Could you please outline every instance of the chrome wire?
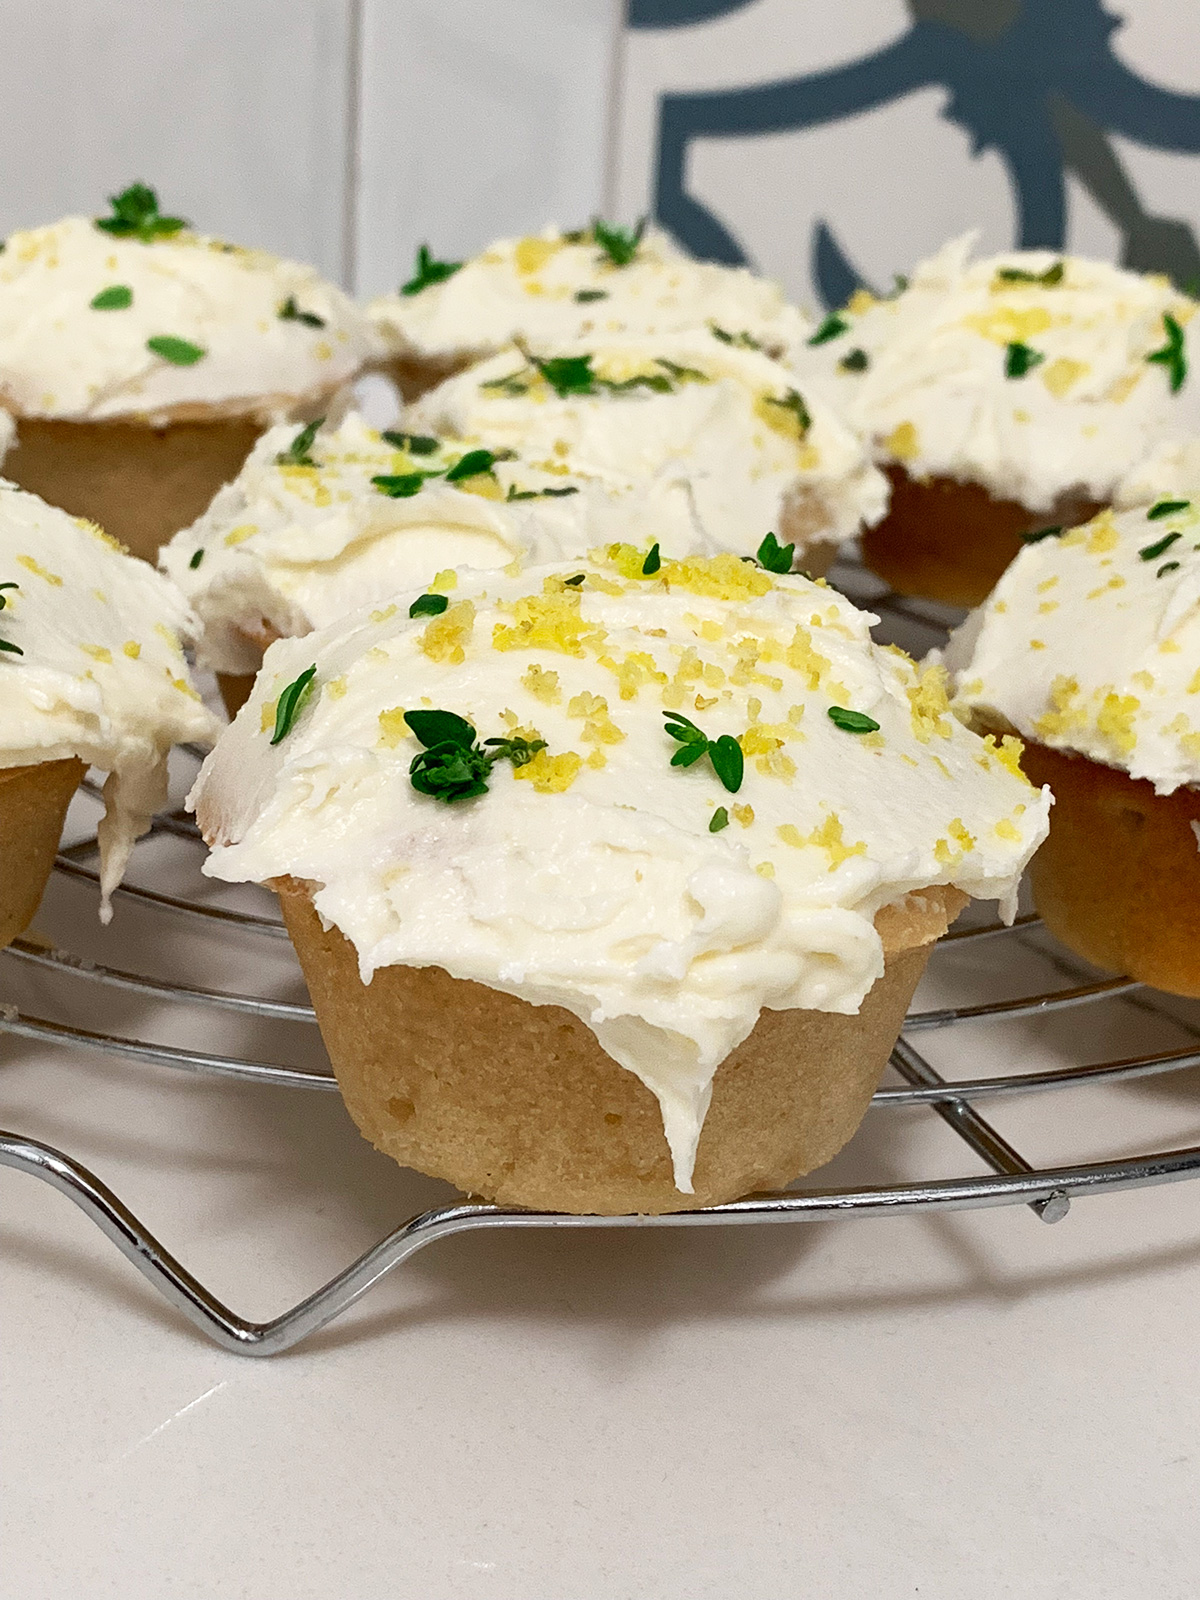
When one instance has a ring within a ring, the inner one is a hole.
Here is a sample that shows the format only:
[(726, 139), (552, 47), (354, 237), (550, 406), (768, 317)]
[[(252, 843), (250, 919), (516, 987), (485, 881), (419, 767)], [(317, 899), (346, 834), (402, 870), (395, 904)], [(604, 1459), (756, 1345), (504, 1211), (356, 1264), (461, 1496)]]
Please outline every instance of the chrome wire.
[[(928, 1105), (991, 1171), (983, 1176), (850, 1189), (804, 1189), (669, 1215), (601, 1217), (528, 1212), (466, 1202), (433, 1209), (406, 1222), (315, 1292), (268, 1322), (244, 1320), (187, 1271), (103, 1182), (66, 1153), (17, 1134), (0, 1134), (0, 1164), (48, 1183), (78, 1206), (171, 1305), (225, 1350), (259, 1357), (281, 1353), (332, 1321), (390, 1272), (434, 1240), (477, 1229), (679, 1227), (838, 1219), (1026, 1204), (1046, 1223), (1064, 1218), (1074, 1197), (1119, 1191), (1200, 1176), (1200, 1148), (1177, 1149), (1109, 1161), (1036, 1170), (973, 1105), (983, 1099), (1084, 1088), (1200, 1066), (1200, 1049), (1183, 1049), (1082, 1066), (981, 1077), (947, 1081), (916, 1049), (908, 1035), (967, 1023), (1037, 1017), (1124, 996), (1140, 986), (1126, 978), (1096, 978), (1059, 990), (972, 1005), (911, 1012), (890, 1061), (904, 1085), (879, 1089), (871, 1104), (879, 1110)], [(257, 1084), (333, 1092), (337, 1082), (330, 1074), (122, 1037), (27, 1015), (0, 1003), (0, 1031), (47, 1046), (105, 1051), (169, 1069)], [(94, 963), (26, 937), (6, 951), (13, 961), (176, 1005), (216, 1008), (311, 1026), (316, 1021), (311, 1006), (171, 982)], [(282, 921), (125, 884), (115, 893), (144, 906), (180, 913), (220, 927), (287, 938)], [(858, 602), (940, 635), (946, 624), (887, 591)], [(1041, 919), (1029, 913), (1009, 927), (997, 922), (949, 931), (942, 945), (1019, 935), (1037, 927)], [(98, 888), (98, 874), (83, 861), (97, 849), (94, 836), (61, 851), (57, 871)], [(179, 812), (156, 819), (152, 831), (202, 843), (193, 822)], [(868, 589), (861, 567), (845, 573)], [(84, 787), (96, 799), (101, 792), (89, 778)]]

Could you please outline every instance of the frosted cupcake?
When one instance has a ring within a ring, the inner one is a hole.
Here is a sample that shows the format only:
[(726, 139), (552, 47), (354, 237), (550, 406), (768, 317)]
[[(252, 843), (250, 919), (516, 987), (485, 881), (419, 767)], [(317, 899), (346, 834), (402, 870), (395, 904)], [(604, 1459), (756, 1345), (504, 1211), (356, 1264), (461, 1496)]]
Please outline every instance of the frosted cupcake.
[(379, 349), (365, 315), (311, 268), (197, 234), (180, 218), (160, 214), (154, 191), (139, 183), (112, 199), (112, 215), (91, 220), (80, 216), (10, 236), (0, 257), (0, 403), (17, 421), (17, 441), (4, 469), (20, 484), (72, 512), (90, 517), (136, 552), (152, 560), (164, 539), (199, 516), (221, 484), (235, 476), (258, 435), (274, 420), (320, 415)]
[(88, 765), (109, 773), (104, 790), (106, 813), (100, 825), (102, 917), (108, 919), (108, 897), (121, 876), (132, 846), (167, 799), (167, 753), (176, 742), (210, 742), (218, 727), (190, 685), (179, 633), (192, 625), (186, 603), (169, 581), (123, 553), (96, 528), (0, 481), (0, 858), (0, 948), (24, 930), (36, 910), (55, 855), (68, 804)]
[(807, 318), (785, 301), (778, 286), (746, 270), (697, 261), (680, 251), (665, 232), (654, 228), (623, 229), (597, 221), (589, 229), (564, 233), (551, 227), (540, 235), (501, 240), (468, 262), (439, 261), (422, 245), (411, 277), (394, 293), (378, 298), (367, 308), (390, 352), (389, 370), (404, 396), (411, 400), (446, 377), (521, 338), (538, 347), (576, 341), (595, 343), (709, 327), (732, 345), (781, 356), (812, 331)]
[(707, 330), (602, 344), (510, 348), (450, 379), (408, 409), (406, 427), (448, 433), (497, 449), (510, 448), (549, 469), (568, 457), (577, 472), (623, 492), (638, 485), (673, 486), (688, 498), (695, 523), (716, 548), (752, 556), (768, 531), (794, 552), (795, 565), (814, 576), (828, 569), (839, 542), (884, 514), (887, 490), (883, 476), (872, 466), (859, 439), (820, 398), (799, 390), (789, 369), (759, 351), (726, 343)]
[(384, 605), (397, 590), (432, 588), (418, 603), (427, 615), (445, 608), (457, 582), (454, 568), (500, 568), (513, 563), (583, 556), (591, 547), (621, 540), (677, 556), (716, 551), (696, 518), (686, 483), (671, 476), (618, 488), (574, 472), (570, 454), (536, 465), (512, 452), (495, 453), (451, 439), (373, 430), (353, 412), (338, 427), (278, 427), (262, 437), (236, 480), (219, 492), (206, 514), (163, 549), (160, 563), (188, 597), (203, 625), (198, 657), (217, 671), (231, 713), (244, 701), (267, 646), (276, 638), (303, 635), (358, 607)]
[(1099, 965), (1180, 994), (1200, 995), (1200, 533), (1199, 493), (1192, 497), (1173, 495), (1124, 514), (1103, 513), (1086, 526), (1032, 543), (1020, 553), (987, 603), (956, 634), (947, 657), (957, 673), (957, 705), (979, 728), (1016, 731), (1029, 740), (1023, 763), (1035, 781), (1050, 784), (1055, 797), (1050, 836), (1032, 863), (1032, 883), (1038, 909), (1052, 931), (1074, 950)]
[(880, 1076), (930, 946), (969, 895), (999, 898), (1010, 914), (1019, 873), (1046, 830), (1047, 800), (1020, 775), (1014, 743), (983, 742), (949, 715), (940, 669), (922, 676), (907, 656), (871, 644), (868, 617), (821, 583), (764, 571), (730, 556), (663, 563), (648, 576), (640, 550), (618, 548), (609, 560), (461, 577), (453, 604), (437, 618), (357, 615), (328, 630), (271, 646), (252, 696), (208, 760), (191, 799), (213, 852), (205, 871), (221, 880), (269, 882), (278, 890), (348, 1107), (366, 1136), (398, 1160), (500, 1202), (584, 1212), (666, 1212), (782, 1185), (830, 1158), (857, 1126)]
[(1045, 251), (1017, 252), (972, 262), (968, 235), (917, 268), (909, 285), (884, 302), (862, 294), (820, 326), (796, 361), (803, 378), (817, 379), (870, 444), (893, 483), (890, 513), (863, 536), (864, 561), (900, 591), (967, 606), (982, 602), (1018, 549), (1023, 536), (1043, 527), (1081, 523), (1111, 500), (1117, 484), (1163, 437), (1200, 430), (1200, 389), (1189, 371), (1193, 302), (1164, 279)]

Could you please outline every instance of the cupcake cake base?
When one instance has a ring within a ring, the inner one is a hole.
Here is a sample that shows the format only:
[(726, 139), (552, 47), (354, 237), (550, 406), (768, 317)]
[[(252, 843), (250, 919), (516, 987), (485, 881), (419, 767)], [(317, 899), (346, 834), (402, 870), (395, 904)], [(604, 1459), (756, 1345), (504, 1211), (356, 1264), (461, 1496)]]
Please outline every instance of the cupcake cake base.
[(4, 463), (5, 476), (52, 504), (96, 523), (135, 554), (154, 563), (160, 547), (179, 529), (190, 525), (205, 511), (218, 489), (237, 475), (264, 426), (252, 417), (232, 416), (201, 420), (180, 420), (158, 428), (143, 423), (120, 421), (82, 422), (37, 418), (17, 418), (17, 438)]
[(658, 1102), (646, 1085), (606, 1054), (584, 1023), (564, 1008), (537, 1005), (432, 967), (389, 966), (363, 985), (354, 948), (335, 927), (323, 928), (308, 885), (293, 878), (274, 881), (347, 1107), (365, 1137), (397, 1161), (500, 1204), (584, 1214), (658, 1214), (719, 1203), (756, 1191), (775, 1190), (831, 1159), (852, 1135), (871, 1101), (932, 945), (967, 899), (955, 888), (929, 888), (880, 913), (875, 921), (885, 945), (886, 969), (854, 1016), (800, 1010), (764, 1011), (752, 1033), (719, 1067), (699, 1146), (692, 1195), (676, 1190)]
[(994, 499), (982, 486), (939, 476), (917, 481), (902, 468), (893, 466), (885, 469), (891, 484), (891, 501), (885, 518), (860, 536), (863, 562), (899, 593), (970, 608), (983, 602), (1022, 546), (1022, 535), (1049, 525), (1075, 526), (1091, 519), (1102, 507), (1081, 499), (1061, 499), (1050, 513), (1032, 512), (1019, 502)]
[(0, 950), (26, 929), (36, 912), (55, 859), (67, 810), (86, 768), (75, 758), (0, 769), (0, 860), (4, 861), (0, 878)]
[(1049, 836), (1031, 861), (1030, 875), (1036, 906), (1047, 927), (1068, 947), (1092, 963), (1175, 994), (1200, 998), (1200, 833), (1200, 791), (1184, 786), (1167, 795), (1157, 795), (1151, 783), (1089, 759), (1027, 742), (1021, 764), (1034, 784), (1049, 784), (1055, 796)]

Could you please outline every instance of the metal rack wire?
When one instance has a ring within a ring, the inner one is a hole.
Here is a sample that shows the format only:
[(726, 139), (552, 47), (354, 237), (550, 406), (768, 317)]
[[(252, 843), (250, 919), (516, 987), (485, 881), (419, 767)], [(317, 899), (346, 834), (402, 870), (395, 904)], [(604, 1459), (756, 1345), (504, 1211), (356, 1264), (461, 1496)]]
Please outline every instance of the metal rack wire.
[[(990, 1170), (986, 1175), (854, 1188), (805, 1188), (662, 1217), (584, 1217), (528, 1212), (466, 1201), (429, 1210), (408, 1220), (304, 1300), (267, 1322), (248, 1321), (227, 1307), (172, 1255), (109, 1187), (74, 1158), (37, 1140), (0, 1132), (0, 1164), (40, 1179), (69, 1198), (173, 1307), (225, 1350), (264, 1357), (284, 1351), (336, 1318), (389, 1273), (433, 1241), (479, 1229), (681, 1227), (809, 1221), (1025, 1204), (1047, 1224), (1062, 1220), (1074, 1199), (1200, 1176), (1200, 1147), (1162, 1150), (1115, 1160), (1035, 1168), (982, 1116), (977, 1103), (999, 1097), (1074, 1090), (1200, 1066), (1200, 1048), (1155, 1052), (1097, 1064), (947, 1081), (916, 1048), (913, 1036), (975, 1022), (1041, 1017), (1127, 994), (1139, 986), (1125, 978), (1099, 978), (1016, 998), (912, 1012), (890, 1061), (902, 1085), (879, 1089), (872, 1104), (882, 1110), (926, 1105)], [(110, 1052), (158, 1067), (280, 1088), (336, 1093), (336, 1080), (325, 1072), (156, 1043), (51, 1021), (0, 1003), (0, 1032), (44, 1046)], [(61, 979), (130, 992), (158, 1001), (247, 1014), (261, 1019), (316, 1025), (309, 1005), (203, 988), (97, 964), (27, 937), (12, 944), (6, 958)], [(848, 564), (835, 574), (839, 586), (882, 616), (882, 633), (922, 650), (938, 640), (952, 615), (887, 593), (861, 569)], [(279, 920), (127, 883), (117, 894), (147, 911), (272, 940), (287, 939)], [(997, 923), (951, 931), (933, 956), (979, 939), (1011, 944), (1029, 937), (1039, 919), (1025, 915), (1008, 930)], [(58, 873), (98, 888), (93, 838), (65, 850), (57, 861)], [(158, 819), (153, 832), (191, 840), (199, 857), (203, 847), (189, 819), (178, 814)]]

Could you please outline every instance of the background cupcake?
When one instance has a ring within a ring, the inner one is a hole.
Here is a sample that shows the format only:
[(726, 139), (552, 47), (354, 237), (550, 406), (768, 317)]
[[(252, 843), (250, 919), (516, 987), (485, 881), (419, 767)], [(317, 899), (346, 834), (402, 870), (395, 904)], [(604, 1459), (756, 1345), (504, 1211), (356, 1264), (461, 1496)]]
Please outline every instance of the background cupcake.
[(666, 479), (618, 487), (575, 473), (569, 453), (539, 466), (508, 450), (499, 454), (450, 438), (372, 429), (354, 412), (337, 426), (275, 427), (260, 439), (236, 480), (219, 492), (208, 511), (162, 550), (161, 564), (189, 598), (200, 620), (199, 659), (216, 670), (231, 713), (244, 701), (267, 646), (279, 637), (302, 636), (361, 606), (384, 605), (396, 592), (433, 586), (418, 602), (428, 616), (447, 606), (457, 583), (455, 568), (504, 568), (513, 562), (585, 555), (592, 546), (622, 540), (677, 556), (711, 552), (716, 548), (697, 524), (685, 486)]
[(109, 773), (104, 789), (106, 813), (100, 825), (102, 917), (134, 843), (166, 800), (166, 757), (173, 743), (210, 742), (218, 727), (190, 684), (179, 635), (192, 624), (184, 599), (168, 580), (121, 552), (102, 532), (0, 481), (0, 859), (0, 947), (24, 930), (35, 911), (53, 861), (68, 803), (88, 765)]
[(397, 610), (272, 646), (251, 698), (208, 761), (191, 799), (214, 851), (205, 871), (228, 881), (273, 882), (279, 892), (347, 1103), (365, 1134), (398, 1159), (500, 1202), (578, 1211), (668, 1211), (780, 1185), (832, 1156), (856, 1126), (877, 1083), (930, 945), (969, 894), (1000, 898), (1010, 912), (1021, 867), (1044, 834), (1047, 801), (1022, 778), (1011, 750), (985, 744), (950, 717), (939, 668), (922, 677), (907, 656), (871, 645), (868, 617), (825, 586), (760, 570), (729, 555), (642, 567), (640, 552), (617, 552), (611, 560), (462, 577), (451, 608), (431, 620)]
[(1033, 780), (1051, 785), (1055, 798), (1049, 837), (1031, 864), (1036, 905), (1051, 930), (1090, 961), (1177, 993), (1200, 994), (1200, 492), (1194, 498), (1174, 495), (1117, 516), (1107, 511), (1087, 525), (1023, 548), (988, 601), (953, 638), (947, 659), (957, 672), (957, 705), (980, 729), (1015, 730), (1029, 741), (1023, 761)]
[(79, 217), (11, 235), (0, 257), (0, 403), (16, 419), (17, 440), (4, 468), (17, 482), (57, 505), (98, 522), (137, 553), (152, 559), (167, 536), (198, 517), (222, 483), (235, 476), (256, 438), (272, 421), (324, 413), (379, 348), (368, 322), (344, 294), (309, 267), (194, 233), (181, 218), (161, 215), (154, 190), (138, 183), (112, 199), (112, 214), (95, 220)]
[(717, 548), (752, 556), (768, 530), (793, 547), (796, 565), (815, 576), (827, 570), (839, 542), (883, 515), (887, 486), (857, 437), (820, 398), (799, 390), (789, 369), (761, 352), (728, 342), (703, 329), (668, 336), (507, 349), (442, 384), (407, 410), (406, 428), (449, 433), (495, 448), (511, 448), (551, 471), (568, 456), (577, 472), (623, 491), (639, 484), (685, 496), (698, 530)]
[(422, 245), (412, 274), (396, 292), (373, 300), (368, 309), (389, 350), (389, 370), (405, 398), (410, 400), (451, 374), (521, 338), (537, 345), (655, 335), (711, 326), (732, 344), (781, 356), (811, 331), (807, 317), (786, 302), (778, 286), (744, 269), (697, 261), (681, 251), (664, 231), (642, 224), (627, 230), (598, 220), (588, 229), (565, 233), (551, 227), (539, 235), (499, 240), (468, 262), (439, 261)]
[(1029, 531), (1081, 522), (1110, 500), (1119, 481), (1163, 438), (1200, 429), (1200, 388), (1189, 372), (1193, 302), (1164, 279), (1047, 251), (1016, 252), (971, 262), (972, 235), (947, 245), (887, 301), (858, 294), (845, 310), (826, 319), (797, 357), (798, 371), (823, 387), (865, 437), (892, 482), (891, 510), (863, 538), (863, 559), (899, 591), (971, 606), (985, 598)]

